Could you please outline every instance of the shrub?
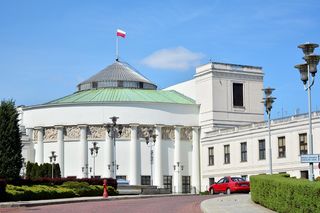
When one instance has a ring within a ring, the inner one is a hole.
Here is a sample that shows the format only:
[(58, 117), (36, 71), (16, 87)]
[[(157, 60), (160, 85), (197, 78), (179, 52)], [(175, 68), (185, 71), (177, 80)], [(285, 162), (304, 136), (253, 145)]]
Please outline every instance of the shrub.
[(320, 208), (320, 203), (318, 201), (320, 194), (320, 182), (311, 182), (305, 179), (300, 179), (288, 178), (288, 176), (278, 175), (258, 175), (250, 177), (251, 197), (253, 201), (278, 212), (318, 212)]
[(50, 186), (39, 185), (29, 186), (18, 186), (8, 185), (7, 188), (7, 200), (13, 201), (26, 200), (31, 200), (48, 199), (61, 198), (76, 197), (77, 195), (72, 189), (62, 188), (64, 187)]
[[(61, 185), (61, 186), (66, 188), (73, 189), (77, 195), (82, 196), (99, 196), (103, 194), (103, 186), (99, 185), (90, 185), (86, 182), (79, 182), (69, 181), (71, 182), (66, 182)], [(112, 186), (108, 186), (107, 191), (108, 189), (108, 193), (111, 197), (111, 195), (117, 195), (118, 193)]]
[(200, 192), (200, 195), (209, 195), (209, 191), (207, 190), (203, 192)]

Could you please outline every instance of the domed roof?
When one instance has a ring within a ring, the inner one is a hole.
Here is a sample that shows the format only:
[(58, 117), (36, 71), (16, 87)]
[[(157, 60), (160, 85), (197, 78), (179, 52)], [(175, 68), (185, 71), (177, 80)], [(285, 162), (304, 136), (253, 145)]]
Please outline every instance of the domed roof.
[(85, 81), (84, 81), (78, 85), (78, 91), (87, 90), (101, 88), (132, 88), (147, 89), (151, 89), (156, 90), (157, 86), (145, 77), (136, 71), (133, 67), (128, 64), (124, 62), (117, 61), (110, 65)]

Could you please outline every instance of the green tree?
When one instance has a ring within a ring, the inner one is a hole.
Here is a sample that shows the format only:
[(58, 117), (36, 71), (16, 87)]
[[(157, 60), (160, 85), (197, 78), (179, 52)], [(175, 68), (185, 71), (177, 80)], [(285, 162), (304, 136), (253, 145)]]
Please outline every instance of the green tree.
[(0, 178), (11, 179), (15, 179), (19, 178), (20, 171), (22, 167), (22, 148), (21, 137), (18, 124), (18, 113), (15, 107), (15, 103), (11, 100), (7, 101), (2, 100), (0, 106)]
[(31, 173), (33, 165), (33, 162), (32, 164), (29, 160), (27, 163), (26, 170), (26, 178), (30, 179), (31, 177)]

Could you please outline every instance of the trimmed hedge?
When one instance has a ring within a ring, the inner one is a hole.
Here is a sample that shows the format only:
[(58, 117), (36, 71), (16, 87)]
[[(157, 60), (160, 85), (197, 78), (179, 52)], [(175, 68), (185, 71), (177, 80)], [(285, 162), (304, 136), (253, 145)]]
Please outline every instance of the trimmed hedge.
[[(78, 183), (80, 182), (65, 182), (63, 185), (59, 186), (33, 185), (35, 186), (19, 186), (7, 185), (5, 200), (8, 201), (13, 201), (34, 200), (47, 199), (68, 198), (72, 197), (91, 196), (102, 196), (103, 192), (103, 186), (97, 185), (90, 185), (85, 182)], [(108, 185), (108, 195), (116, 195), (119, 193), (112, 187)]]
[(320, 194), (320, 182), (311, 182), (305, 179), (300, 179), (290, 178), (289, 175), (257, 175), (250, 177), (250, 183), (251, 199), (255, 202), (259, 204), (275, 211), (284, 213), (289, 212), (320, 212), (320, 204), (319, 200)]
[[(24, 179), (12, 180), (8, 180), (7, 183), (10, 184), (17, 186), (21, 186), (26, 185), (24, 186), (43, 185), (50, 185), (48, 186), (57, 185), (61, 185), (66, 182), (72, 181), (79, 182), (85, 182), (89, 184), (90, 185), (99, 185), (103, 186), (103, 180), (105, 179), (95, 178), (85, 178), (81, 179), (73, 178), (38, 178), (36, 179)], [(113, 188), (117, 189), (117, 184), (116, 180), (111, 178), (107, 178), (107, 182), (108, 186), (112, 186)]]

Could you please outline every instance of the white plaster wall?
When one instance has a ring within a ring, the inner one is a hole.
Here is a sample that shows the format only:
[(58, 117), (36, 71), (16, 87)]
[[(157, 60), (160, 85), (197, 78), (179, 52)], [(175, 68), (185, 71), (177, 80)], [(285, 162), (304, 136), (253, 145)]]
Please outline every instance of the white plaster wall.
[(191, 80), (186, 81), (169, 87), (162, 90), (174, 90), (184, 95), (193, 99), (194, 100), (196, 100), (196, 92), (195, 87), (196, 89), (195, 83), (195, 79), (191, 79)]
[[(248, 128), (243, 130), (239, 129), (232, 132), (218, 134), (217, 132), (211, 136), (204, 138), (201, 144), (202, 148), (202, 190), (207, 189), (210, 177), (214, 177), (216, 181), (223, 176), (237, 176), (246, 175), (250, 176), (256, 174), (269, 173), (269, 150), (268, 131), (267, 126), (253, 127), (248, 126)], [(282, 122), (271, 122), (271, 132), (273, 169), (273, 173), (286, 172), (292, 176), (300, 178), (300, 171), (304, 170), (308, 170), (308, 164), (304, 163), (300, 163), (299, 138), (299, 134), (304, 133), (308, 133), (308, 124), (307, 119), (302, 116), (297, 118), (287, 119)], [(320, 154), (320, 145), (316, 142), (320, 140), (320, 118), (318, 114), (313, 120), (314, 153)], [(280, 137), (285, 135), (286, 145), (286, 158), (279, 158), (278, 153), (278, 137)], [(259, 160), (258, 140), (265, 139), (266, 145), (266, 160)], [(240, 142), (247, 142), (247, 162), (240, 162), (241, 156)], [(230, 144), (230, 164), (224, 164), (224, 145)], [(208, 148), (214, 146), (214, 166), (208, 166)], [(315, 165), (315, 177), (320, 176), (317, 162)]]
[(111, 122), (109, 118), (113, 116), (119, 117), (118, 123), (125, 124), (135, 123), (144, 124), (160, 124), (173, 125), (198, 126), (198, 112), (199, 110), (197, 105), (168, 104), (142, 103), (109, 103), (111, 104), (97, 105), (70, 105), (54, 106), (32, 107), (24, 109), (24, 125), (29, 128), (30, 127), (43, 126), (66, 125), (91, 124), (101, 124)]

